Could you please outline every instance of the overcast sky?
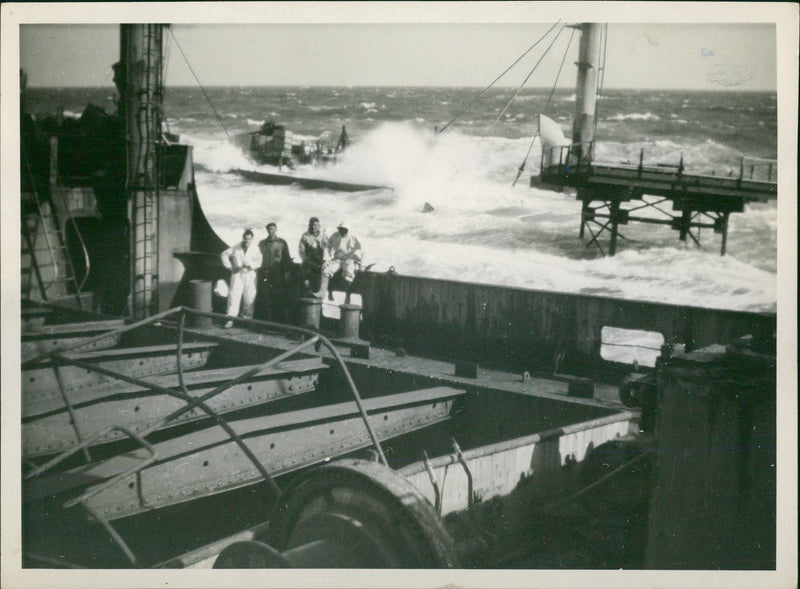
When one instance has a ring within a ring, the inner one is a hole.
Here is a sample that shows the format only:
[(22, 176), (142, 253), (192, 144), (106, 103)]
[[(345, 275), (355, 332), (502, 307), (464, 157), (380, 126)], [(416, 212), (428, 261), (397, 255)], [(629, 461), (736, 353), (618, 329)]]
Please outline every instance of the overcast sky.
[[(553, 24), (544, 24), (331, 24), (232, 24), (172, 25), (172, 32), (203, 85), (472, 86), (486, 87)], [(776, 90), (776, 36), (773, 24), (609, 24), (605, 88), (713, 89)], [(29, 86), (112, 86), (111, 66), (119, 57), (118, 25), (36, 25), (20, 25), (20, 63), (27, 73)], [(527, 85), (548, 88), (553, 82), (571, 30), (566, 28)], [(173, 39), (168, 39), (167, 86), (195, 86), (195, 82)], [(546, 39), (499, 84), (518, 87), (551, 38)], [(575, 84), (576, 33), (559, 85), (567, 88)]]

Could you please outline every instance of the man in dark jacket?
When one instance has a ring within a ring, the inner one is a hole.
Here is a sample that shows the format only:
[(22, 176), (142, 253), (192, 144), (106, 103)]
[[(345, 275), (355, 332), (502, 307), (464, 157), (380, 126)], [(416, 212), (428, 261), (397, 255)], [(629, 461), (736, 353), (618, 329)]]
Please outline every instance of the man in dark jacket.
[(259, 242), (258, 246), (262, 256), (262, 264), (259, 270), (259, 314), (262, 319), (283, 322), (288, 322), (288, 288), (289, 276), (292, 262), (287, 243), (284, 239), (277, 236), (277, 225), (273, 221), (265, 226), (268, 233), (267, 238)]
[(320, 276), (323, 263), (323, 254), (325, 243), (325, 239), (321, 232), (319, 219), (316, 217), (309, 218), (308, 231), (302, 235), (298, 245), (298, 251), (301, 261), (301, 269), (305, 287), (308, 291), (312, 292), (316, 291), (319, 287)]

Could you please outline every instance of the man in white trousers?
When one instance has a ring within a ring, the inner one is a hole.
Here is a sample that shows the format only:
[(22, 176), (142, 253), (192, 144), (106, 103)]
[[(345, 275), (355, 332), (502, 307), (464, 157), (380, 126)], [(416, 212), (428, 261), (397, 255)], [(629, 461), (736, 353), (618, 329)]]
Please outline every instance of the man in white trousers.
[(356, 234), (350, 231), (345, 221), (341, 221), (337, 226), (337, 231), (325, 241), (324, 257), (325, 261), (322, 267), (320, 289), (312, 295), (321, 299), (328, 288), (330, 278), (340, 270), (346, 283), (346, 292), (345, 303), (349, 305), (353, 282), (357, 271), (361, 268), (362, 261), (364, 256), (362, 242)]
[[(252, 319), (256, 294), (256, 270), (262, 265), (262, 255), (258, 246), (253, 243), (253, 230), (245, 229), (241, 242), (225, 250), (221, 255), (222, 264), (231, 272), (230, 286), (227, 304), (227, 314), (230, 318), (239, 316), (241, 305), (241, 317)], [(229, 320), (224, 327), (228, 328), (232, 327), (233, 322)]]

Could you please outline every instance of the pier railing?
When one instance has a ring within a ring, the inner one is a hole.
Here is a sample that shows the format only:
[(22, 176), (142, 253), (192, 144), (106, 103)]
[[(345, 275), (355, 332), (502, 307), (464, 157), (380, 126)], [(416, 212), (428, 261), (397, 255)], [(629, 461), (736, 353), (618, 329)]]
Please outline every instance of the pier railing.
[(646, 164), (644, 147), (640, 150), (638, 162), (625, 162), (615, 163), (595, 161), (595, 141), (560, 146), (543, 146), (540, 169), (542, 183), (559, 183), (570, 185), (581, 179), (588, 179), (594, 175), (604, 175), (611, 171), (624, 176), (624, 180), (666, 180), (672, 183), (703, 183), (702, 179), (707, 179), (708, 189), (713, 190), (719, 182), (727, 181), (736, 183), (733, 188), (742, 188), (742, 182), (773, 184), (777, 182), (778, 160), (752, 157), (742, 157), (739, 162), (738, 171), (731, 169), (726, 173), (718, 173), (714, 171), (703, 173), (691, 172), (687, 174), (683, 156), (674, 164), (661, 162)]
[(771, 182), (776, 182), (778, 173), (778, 160), (748, 157), (742, 157), (740, 167), (740, 177), (744, 179)]
[(581, 143), (577, 143), (564, 146), (543, 146), (540, 167), (542, 176), (553, 176), (562, 177), (591, 172), (591, 162), (594, 155), (595, 141)]

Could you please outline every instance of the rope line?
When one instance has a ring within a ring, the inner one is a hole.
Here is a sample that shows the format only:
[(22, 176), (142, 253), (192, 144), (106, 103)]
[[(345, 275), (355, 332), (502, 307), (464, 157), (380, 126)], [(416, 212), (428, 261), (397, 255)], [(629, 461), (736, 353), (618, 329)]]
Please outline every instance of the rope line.
[(453, 122), (465, 112), (490, 89), (524, 57), (534, 48), (559, 24), (560, 19), (548, 29), (548, 30), (522, 54), (502, 73), (493, 81), (478, 95), (472, 99), (472, 101), (452, 118), (443, 128), (438, 131), (440, 133), (444, 132)]
[(223, 122), (219, 114), (212, 103), (206, 91), (195, 72), (188, 60), (182, 48), (170, 26), (170, 36), (174, 41), (190, 71), (194, 77), (203, 95), (216, 117), (222, 129), (225, 131), (226, 135), (231, 136), (223, 123)]
[[(546, 113), (548, 110), (556, 88), (559, 79), (575, 33), (575, 29), (573, 28), (563, 54), (561, 62), (554, 82), (542, 113)], [(512, 184), (512, 188), (516, 185), (517, 181), (524, 171), (526, 164), (536, 140), (540, 133), (538, 126), (537, 125), (537, 130), (530, 143), (528, 149), (524, 158), (518, 169), (517, 174)]]

